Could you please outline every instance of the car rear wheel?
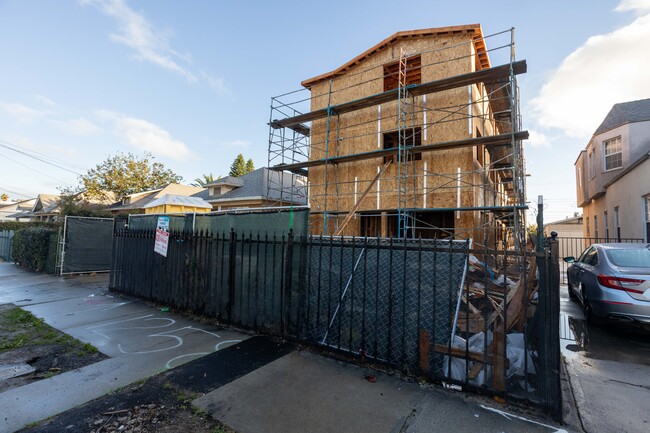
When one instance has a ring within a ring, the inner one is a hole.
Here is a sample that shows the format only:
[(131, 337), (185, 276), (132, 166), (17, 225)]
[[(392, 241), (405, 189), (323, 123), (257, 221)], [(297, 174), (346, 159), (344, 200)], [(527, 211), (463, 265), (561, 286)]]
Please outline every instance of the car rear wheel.
[(593, 309), (589, 300), (586, 292), (586, 288), (582, 284), (582, 291), (581, 289), (582, 297), (582, 302), (583, 310), (587, 324), (597, 326), (602, 324), (602, 319), (598, 317), (598, 316), (594, 314)]
[(573, 288), (572, 284), (569, 281), (568, 283), (568, 292), (570, 299), (575, 301), (577, 300), (577, 296), (574, 291)]

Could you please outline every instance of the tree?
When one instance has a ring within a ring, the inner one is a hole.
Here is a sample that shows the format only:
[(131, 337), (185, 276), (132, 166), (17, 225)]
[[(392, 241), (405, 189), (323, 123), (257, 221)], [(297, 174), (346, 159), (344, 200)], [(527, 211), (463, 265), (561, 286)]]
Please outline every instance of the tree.
[(232, 164), (230, 170), (229, 175), (235, 177), (239, 177), (249, 173), (255, 170), (254, 164), (252, 159), (245, 160), (242, 154), (238, 154)]
[(112, 192), (118, 200), (130, 194), (163, 187), (170, 183), (177, 183), (182, 181), (182, 177), (176, 174), (172, 170), (165, 168), (164, 164), (157, 162), (153, 162), (154, 156), (146, 151), (142, 156), (137, 156), (130, 153), (126, 154), (120, 153), (108, 158), (79, 178), (81, 184), (79, 190), (83, 190), (89, 198), (106, 198), (108, 192)]
[(203, 173), (202, 178), (198, 178), (194, 179), (194, 182), (190, 185), (197, 187), (203, 187), (207, 184), (211, 183), (221, 178), (221, 176), (217, 176), (216, 179), (214, 177), (212, 173), (208, 173), (210, 174), (204, 174)]
[(2, 193), (4, 194), (0, 195), (0, 200), (4, 202), (6, 202), (9, 198), (9, 197), (6, 193)]
[(249, 173), (255, 170), (254, 164), (252, 160), (253, 159), (248, 159), (248, 160), (246, 163), (246, 168), (245, 166), (246, 172), (247, 173)]
[(243, 155), (239, 153), (231, 165), (229, 175), (234, 177), (238, 177), (242, 176), (246, 174), (246, 164)]

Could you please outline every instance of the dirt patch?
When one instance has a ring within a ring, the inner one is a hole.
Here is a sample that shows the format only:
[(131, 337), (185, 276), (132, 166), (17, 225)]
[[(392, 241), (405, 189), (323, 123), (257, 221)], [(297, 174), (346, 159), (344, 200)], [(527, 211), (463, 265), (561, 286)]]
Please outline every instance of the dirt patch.
[(36, 370), (21, 376), (0, 380), (0, 392), (85, 366), (107, 358), (91, 345), (83, 343), (49, 326), (29, 312), (11, 304), (0, 305), (0, 365), (26, 363)]
[(214, 420), (208, 415), (192, 407), (191, 402), (197, 394), (170, 384), (162, 374), (141, 382), (130, 385), (38, 424), (19, 431), (26, 433), (58, 433), (65, 431), (96, 433), (128, 432), (133, 433), (234, 433), (236, 432)]

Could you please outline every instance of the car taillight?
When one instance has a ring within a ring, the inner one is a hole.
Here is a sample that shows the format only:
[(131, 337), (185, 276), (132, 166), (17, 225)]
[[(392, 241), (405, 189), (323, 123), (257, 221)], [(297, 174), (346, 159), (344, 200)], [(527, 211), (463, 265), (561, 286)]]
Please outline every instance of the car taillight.
[(597, 276), (598, 282), (602, 285), (609, 288), (635, 293), (641, 294), (645, 292), (634, 288), (642, 284), (646, 281), (644, 280), (634, 279), (611, 276), (601, 274)]

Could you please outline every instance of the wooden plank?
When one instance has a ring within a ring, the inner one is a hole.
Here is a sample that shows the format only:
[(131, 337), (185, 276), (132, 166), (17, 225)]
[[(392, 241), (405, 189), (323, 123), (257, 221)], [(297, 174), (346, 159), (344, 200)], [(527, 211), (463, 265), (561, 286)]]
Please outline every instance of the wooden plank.
[[(429, 94), (448, 90), (482, 82), (491, 83), (508, 80), (511, 69), (510, 63), (499, 66), (446, 78), (421, 84), (416, 84), (407, 86), (409, 93), (414, 96)], [(273, 128), (277, 129), (301, 124), (326, 117), (330, 114), (342, 114), (373, 106), (390, 102), (396, 100), (398, 96), (398, 88), (389, 91), (373, 95), (356, 100), (336, 105), (280, 120), (274, 120), (270, 123)], [(517, 75), (527, 72), (526, 59), (512, 63), (512, 72)]]
[(361, 205), (363, 201), (367, 196), (372, 188), (389, 165), (391, 164), (392, 160), (388, 160), (384, 165), (383, 168), (379, 171), (371, 182), (366, 189), (360, 198), (354, 206), (346, 216), (336, 232), (333, 236), (338, 236), (341, 234), (345, 227), (354, 215)]
[(506, 369), (505, 346), (505, 333), (501, 330), (495, 329), (493, 333), (492, 350), (493, 369), (492, 373), (493, 381), (493, 389), (500, 392), (505, 391), (505, 373)]
[(492, 364), (492, 356), (488, 354), (480, 353), (479, 352), (467, 351), (463, 348), (451, 347), (450, 349), (447, 345), (441, 344), (435, 344), (434, 348), (435, 352), (440, 354), (449, 355), (453, 357), (460, 358), (485, 364)]
[[(504, 134), (457, 140), (426, 145), (417, 146), (410, 148), (414, 152), (421, 153), (441, 150), (445, 150), (462, 147), (475, 146), (494, 146), (503, 145), (511, 143), (514, 134), (514, 140), (517, 141), (528, 139), (529, 135), (528, 131), (521, 131), (513, 134)], [(350, 155), (336, 156), (298, 163), (288, 164), (280, 164), (272, 167), (273, 169), (290, 171), (329, 164), (336, 164), (384, 157), (397, 154), (399, 150), (398, 148), (390, 148), (354, 154)]]

